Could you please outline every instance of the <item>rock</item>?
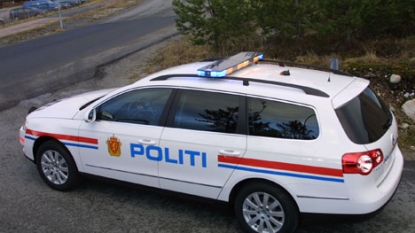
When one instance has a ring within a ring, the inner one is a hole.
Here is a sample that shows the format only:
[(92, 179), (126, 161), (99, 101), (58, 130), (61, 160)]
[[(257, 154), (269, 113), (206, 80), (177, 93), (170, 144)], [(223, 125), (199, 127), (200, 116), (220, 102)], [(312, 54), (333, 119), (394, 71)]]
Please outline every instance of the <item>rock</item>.
[(406, 123), (402, 123), (399, 127), (402, 129), (407, 129), (409, 126), (410, 125)]
[(402, 108), (405, 114), (413, 120), (415, 121), (415, 99), (414, 99), (406, 101), (403, 105)]
[(409, 125), (409, 129), (413, 132), (415, 132), (415, 125)]
[(415, 146), (410, 146), (411, 151), (412, 150), (415, 150)]
[(404, 94), (405, 99), (406, 98), (410, 98), (414, 97), (415, 93), (414, 92), (410, 93), (409, 94), (408, 92)]
[(390, 82), (393, 83), (399, 83), (401, 80), (401, 76), (400, 75), (392, 74), (390, 77)]

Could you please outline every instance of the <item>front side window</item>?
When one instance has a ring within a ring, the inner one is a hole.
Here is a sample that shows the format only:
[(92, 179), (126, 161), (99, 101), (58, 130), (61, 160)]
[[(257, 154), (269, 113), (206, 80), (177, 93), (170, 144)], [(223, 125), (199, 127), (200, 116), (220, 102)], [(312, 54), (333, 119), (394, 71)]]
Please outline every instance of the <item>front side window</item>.
[(366, 88), (364, 91), (341, 107), (335, 110), (343, 128), (350, 140), (358, 144), (366, 144), (374, 142), (381, 138), (389, 128), (392, 123), (393, 118), (391, 112), (386, 105), (370, 88)]
[(292, 104), (276, 101), (258, 98), (248, 98), (248, 113), (249, 133), (250, 135), (259, 136), (281, 138), (290, 139), (311, 140), (317, 138), (319, 134), (319, 129), (315, 111), (311, 108)]
[(173, 89), (153, 88), (151, 89), (134, 90), (126, 93), (124, 93), (109, 100), (97, 108), (97, 120), (113, 121), (131, 123), (150, 125), (158, 125), (158, 124), (167, 101)]
[(219, 93), (188, 90), (183, 90), (180, 96), (175, 116), (173, 122), (173, 127), (187, 129), (217, 132), (232, 133), (236, 133), (239, 111), (239, 101), (240, 97), (235, 95)]

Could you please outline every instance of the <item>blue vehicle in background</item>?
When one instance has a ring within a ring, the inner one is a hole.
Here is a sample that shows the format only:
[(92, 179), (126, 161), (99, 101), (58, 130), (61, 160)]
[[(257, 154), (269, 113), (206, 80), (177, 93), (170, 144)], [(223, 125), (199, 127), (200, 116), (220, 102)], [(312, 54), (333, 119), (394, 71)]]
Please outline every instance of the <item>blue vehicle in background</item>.
[(26, 8), (21, 7), (10, 9), (9, 16), (10, 21), (16, 21), (22, 19), (30, 18), (31, 17), (35, 17), (39, 15), (40, 13), (40, 11), (36, 8), (28, 7)]
[(40, 0), (36, 1), (28, 1), (23, 3), (23, 8), (36, 8), (42, 13), (46, 13), (51, 11), (55, 11), (59, 10), (59, 4), (55, 2), (53, 2), (49, 0)]

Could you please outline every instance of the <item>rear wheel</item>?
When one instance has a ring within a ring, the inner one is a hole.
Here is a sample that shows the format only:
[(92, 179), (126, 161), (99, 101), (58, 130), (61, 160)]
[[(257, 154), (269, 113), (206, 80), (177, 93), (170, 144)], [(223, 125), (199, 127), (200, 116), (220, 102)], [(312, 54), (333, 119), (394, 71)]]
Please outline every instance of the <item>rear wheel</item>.
[(40, 146), (36, 156), (36, 162), (38, 171), (43, 180), (52, 188), (57, 190), (64, 191), (72, 189), (78, 185), (79, 181), (79, 174), (75, 163), (72, 158), (70, 154), (62, 145), (57, 142), (53, 141), (49, 141), (44, 143)]
[(234, 204), (235, 215), (245, 231), (255, 233), (289, 233), (294, 232), (298, 225), (299, 221), (299, 212), (297, 206), (289, 195), (283, 190), (277, 186), (264, 182), (259, 183), (252, 183), (242, 188), (237, 195)]

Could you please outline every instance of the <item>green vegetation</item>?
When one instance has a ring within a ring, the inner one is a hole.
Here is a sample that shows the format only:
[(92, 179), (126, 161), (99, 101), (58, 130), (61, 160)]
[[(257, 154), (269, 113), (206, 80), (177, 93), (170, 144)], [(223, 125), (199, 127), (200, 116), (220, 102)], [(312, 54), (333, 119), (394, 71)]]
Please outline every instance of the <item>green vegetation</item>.
[(345, 51), (359, 42), (387, 37), (402, 38), (412, 35), (415, 24), (415, 5), (413, 0), (394, 1), (390, 0), (295, 0), (288, 1), (280, 0), (264, 0), (260, 1), (248, 0), (173, 0), (174, 10), (179, 16), (176, 22), (179, 30), (185, 34), (189, 34), (193, 44), (207, 44), (216, 50), (240, 49), (240, 47), (247, 47), (258, 46), (252, 41), (267, 47), (279, 46), (294, 43), (299, 47), (305, 50), (309, 50), (311, 45), (318, 43), (325, 45), (318, 48), (324, 52), (329, 52)]

